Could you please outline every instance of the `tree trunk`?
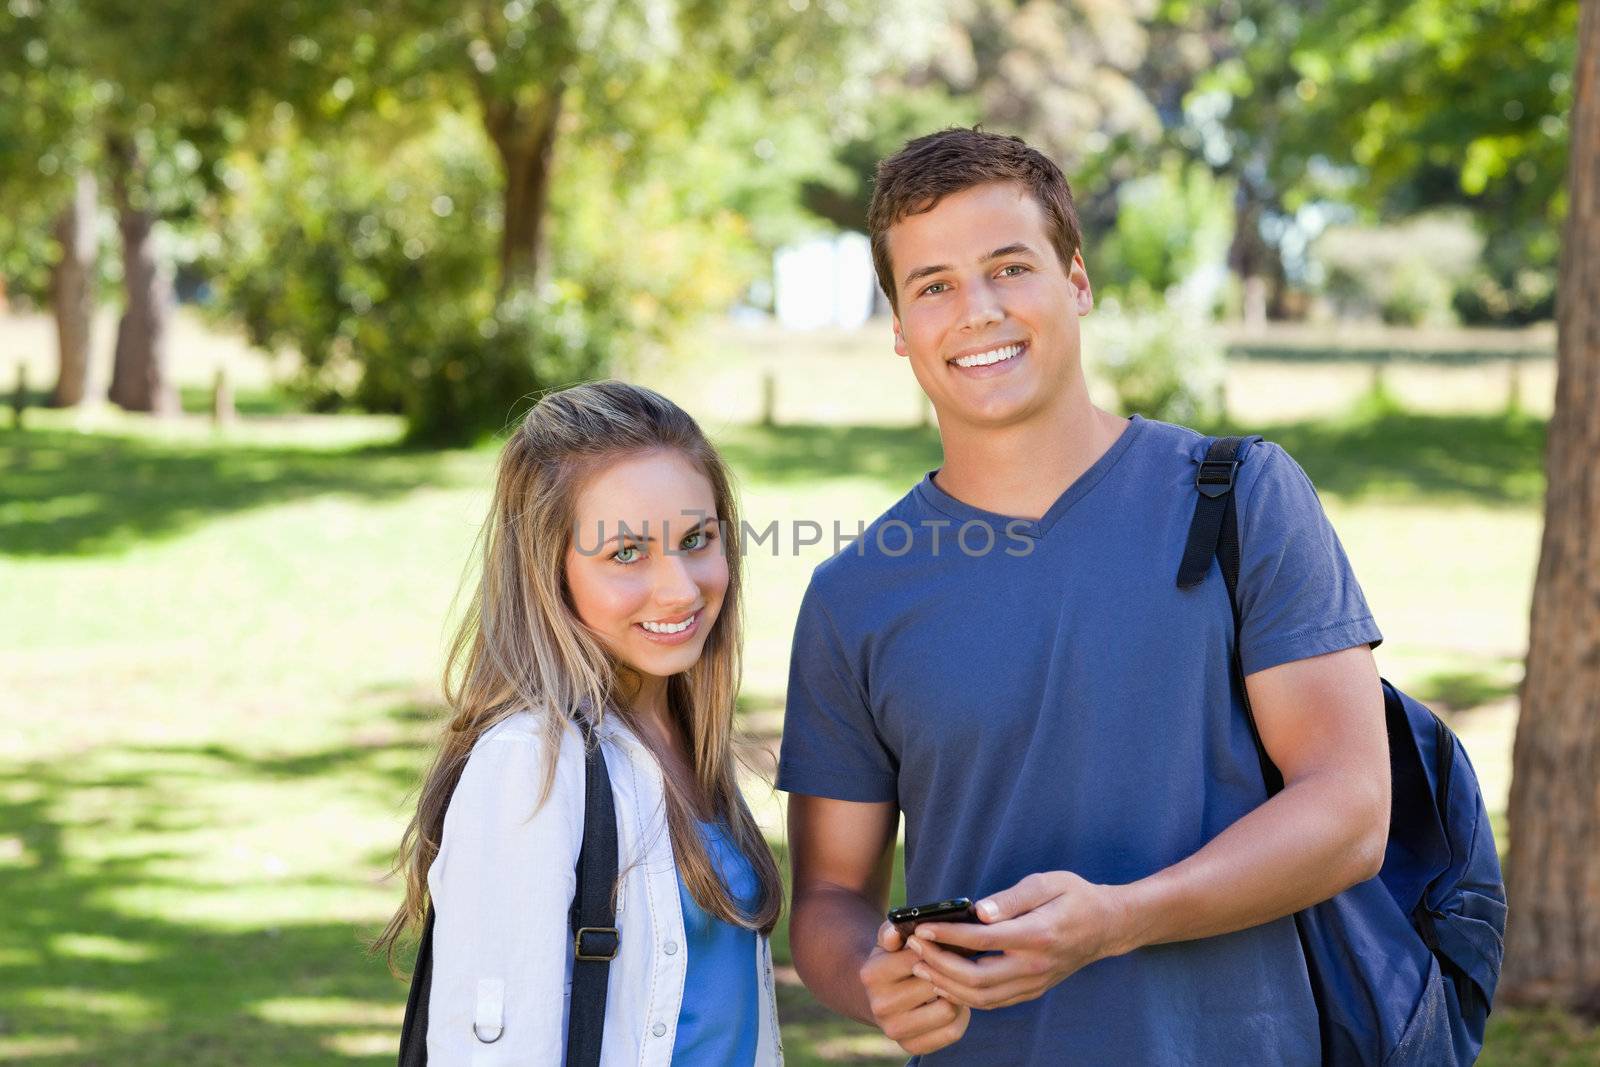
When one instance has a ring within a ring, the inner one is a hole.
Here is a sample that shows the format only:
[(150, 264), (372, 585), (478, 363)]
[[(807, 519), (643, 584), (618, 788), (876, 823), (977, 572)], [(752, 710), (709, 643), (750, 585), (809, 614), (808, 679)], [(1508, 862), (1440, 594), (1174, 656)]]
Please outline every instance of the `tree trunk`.
[(1245, 325), (1257, 328), (1264, 327), (1269, 316), (1272, 277), (1277, 266), (1275, 252), (1261, 235), (1260, 226), (1267, 203), (1248, 178), (1240, 176), (1235, 196), (1235, 229), (1228, 254), (1228, 264), (1240, 281), (1243, 301), (1241, 312)]
[(1558, 385), (1547, 453), (1548, 482), (1542, 549), (1532, 603), (1527, 668), (1514, 751), (1507, 878), (1510, 908), (1503, 988), (1507, 1001), (1538, 1002), (1592, 1009), (1600, 1005), (1600, 462), (1600, 305), (1594, 298), (1600, 290), (1600, 3), (1584, 3), (1581, 12), (1568, 180), (1570, 195), (1558, 290)]
[(168, 416), (179, 411), (177, 392), (168, 374), (168, 326), (174, 300), (171, 270), (157, 259), (152, 238), (156, 216), (142, 196), (143, 162), (132, 139), (115, 135), (107, 140), (113, 193), (121, 236), (126, 306), (118, 326), (109, 398), (125, 410)]
[(510, 100), (484, 101), (485, 127), (500, 156), (504, 171), (504, 219), (500, 263), (500, 286), (502, 294), (517, 286), (531, 286), (536, 279), (542, 254), (543, 225), (547, 209), (556, 135), (562, 107), (563, 88), (559, 85), (551, 87), (535, 106), (527, 107)]
[(55, 235), (61, 251), (52, 272), (51, 301), (57, 327), (59, 363), (58, 378), (50, 402), (53, 407), (66, 407), (78, 405), (85, 397), (94, 303), (93, 271), (97, 255), (96, 210), (97, 188), (93, 174), (85, 169), (77, 175), (73, 195), (57, 220)]

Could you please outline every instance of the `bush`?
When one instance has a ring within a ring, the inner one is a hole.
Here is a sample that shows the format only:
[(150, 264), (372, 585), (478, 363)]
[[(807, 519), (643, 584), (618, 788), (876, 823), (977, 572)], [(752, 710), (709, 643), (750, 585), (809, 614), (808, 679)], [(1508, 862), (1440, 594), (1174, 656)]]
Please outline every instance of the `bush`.
[(1340, 317), (1377, 318), (1394, 325), (1449, 325), (1455, 321), (1451, 295), (1458, 285), (1476, 269), (1484, 242), (1465, 217), (1451, 212), (1420, 216), (1397, 225), (1378, 227), (1346, 226), (1328, 228), (1315, 242), (1314, 255), (1323, 272), (1323, 292), (1331, 299)]
[(1214, 302), (1215, 291), (1227, 277), (1225, 262), (1234, 224), (1233, 195), (1229, 184), (1216, 179), (1206, 167), (1198, 164), (1183, 165), (1173, 158), (1154, 172), (1122, 183), (1117, 192), (1117, 217), (1112, 230), (1093, 251), (1090, 273), (1100, 290), (1131, 306), (1157, 306), (1179, 288), (1193, 286), (1204, 304)]
[(1511, 273), (1509, 277), (1499, 276), (1487, 269), (1480, 270), (1458, 287), (1452, 297), (1452, 305), (1462, 322), (1473, 325), (1520, 326), (1551, 319), (1555, 316), (1556, 282), (1554, 270), (1529, 267)]
[(1194, 307), (1170, 302), (1153, 311), (1128, 313), (1113, 299), (1105, 301), (1084, 323), (1085, 349), (1091, 356), (1090, 366), (1114, 388), (1124, 413), (1138, 412), (1146, 417), (1178, 422), (1202, 421), (1216, 415), (1225, 366), (1224, 347), (1206, 315)]
[(369, 134), (333, 143), (308, 142), (286, 127), (268, 152), (234, 161), (226, 177), (232, 196), (213, 268), (220, 292), (219, 311), (241, 320), (252, 342), (267, 349), (297, 349), (300, 363), (287, 385), (315, 410), (353, 406), (405, 415), (410, 439), (461, 444), (500, 431), (534, 393), (601, 374), (638, 347), (663, 338), (686, 318), (736, 297), (748, 274), (743, 220), (729, 211), (703, 210), (684, 201), (690, 175), (669, 181), (658, 171), (636, 169), (622, 183), (609, 140), (575, 138), (558, 156), (540, 284), (535, 292), (498, 294), (501, 174), (480, 129), (465, 117), (446, 115), (426, 133), (391, 143)]

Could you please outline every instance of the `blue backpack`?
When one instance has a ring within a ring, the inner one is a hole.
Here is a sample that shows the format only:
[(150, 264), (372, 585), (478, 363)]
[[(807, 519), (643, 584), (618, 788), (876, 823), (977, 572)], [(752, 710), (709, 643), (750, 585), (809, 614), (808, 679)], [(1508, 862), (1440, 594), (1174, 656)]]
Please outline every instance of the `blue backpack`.
[[(1469, 1065), (1477, 1059), (1502, 961), (1506, 901), (1499, 860), (1479, 782), (1463, 747), (1449, 728), (1426, 707), (1383, 680), (1392, 785), (1391, 828), (1380, 874), (1294, 916), (1318, 1010), (1324, 1064), (1386, 1067)], [(1244, 702), (1269, 797), (1283, 788), (1282, 777), (1264, 750), (1250, 710), (1238, 651), (1239, 615), (1236, 593), (1240, 563), (1238, 526), (1232, 491), (1241, 462), (1258, 436), (1214, 439), (1197, 471), (1198, 500), (1178, 578), (1180, 589), (1201, 585), (1216, 558), (1226, 584), (1235, 619), (1234, 682)]]

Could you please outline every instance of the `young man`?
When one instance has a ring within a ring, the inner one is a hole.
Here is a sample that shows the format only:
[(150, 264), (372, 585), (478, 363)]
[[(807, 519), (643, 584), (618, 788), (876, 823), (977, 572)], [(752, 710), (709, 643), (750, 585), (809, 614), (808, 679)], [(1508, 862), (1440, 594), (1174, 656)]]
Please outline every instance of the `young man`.
[[(880, 165), (869, 221), (878, 275), (894, 309), (895, 344), (937, 412), (946, 461), (813, 576), (797, 625), (778, 787), (787, 790), (794, 878), (791, 942), (798, 973), (824, 1005), (877, 1026), (925, 1064), (1318, 1064), (1317, 1012), (1291, 914), (1376, 874), (1383, 856), (1390, 798), (1383, 707), (1371, 649), (1382, 639), (1306, 475), (1279, 447), (1258, 443), (1239, 472), (1241, 656), (1261, 739), (1287, 785), (1269, 801), (1230, 662), (1235, 626), (1220, 573), (1190, 591), (1176, 587), (1205, 442), (1191, 430), (1095, 408), (1080, 363), (1079, 319), (1093, 308), (1071, 195), (1059, 168), (1017, 139), (953, 129), (915, 140)], [(905, 890), (911, 903), (968, 895), (978, 902), (980, 924), (925, 924), (904, 942), (884, 920), (899, 815), (906, 816)]]

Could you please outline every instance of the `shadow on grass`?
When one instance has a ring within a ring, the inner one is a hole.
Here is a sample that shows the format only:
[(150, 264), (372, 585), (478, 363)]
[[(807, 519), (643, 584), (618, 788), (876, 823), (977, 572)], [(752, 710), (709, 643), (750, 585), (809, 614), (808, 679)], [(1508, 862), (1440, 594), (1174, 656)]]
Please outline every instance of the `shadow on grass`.
[(0, 554), (19, 556), (56, 556), (114, 551), (138, 541), (176, 534), (207, 520), (250, 508), (326, 494), (345, 494), (371, 499), (393, 498), (427, 485), (452, 484), (453, 470), (449, 454), (409, 450), (392, 446), (329, 450), (218, 443), (166, 442), (138, 437), (44, 430), (0, 432)]
[(942, 463), (942, 451), (936, 431), (930, 428), (803, 424), (772, 427), (736, 427), (719, 437), (717, 444), (744, 482), (783, 485), (862, 477), (891, 486), (907, 486)]
[[(233, 404), (236, 413), (243, 416), (285, 416), (305, 413), (306, 408), (287, 392), (273, 388), (240, 390), (234, 393)], [(184, 386), (179, 389), (181, 407), (186, 413), (208, 415), (213, 411), (214, 389), (202, 386)]]
[(1506, 671), (1462, 670), (1437, 672), (1423, 678), (1413, 689), (1416, 698), (1439, 711), (1452, 713), (1465, 711), (1515, 695), (1520, 687), (1520, 671), (1509, 677)]
[[(138, 437), (43, 429), (31, 431), (0, 430), (0, 553), (15, 556), (56, 556), (114, 551), (142, 540), (174, 535), (209, 519), (264, 505), (328, 494), (386, 500), (426, 485), (451, 485), (485, 477), (478, 463), (467, 475), (452, 454), (383, 447), (330, 450), (238, 444), (165, 442)], [(1323, 492), (1354, 498), (1375, 495), (1421, 502), (1470, 501), (1493, 504), (1537, 505), (1543, 486), (1544, 423), (1524, 417), (1414, 414), (1379, 407), (1343, 419), (1233, 428), (1262, 433), (1291, 451)], [(932, 428), (798, 425), (733, 428), (719, 442), (735, 469), (749, 483), (781, 486), (865, 478), (889, 488), (906, 488), (943, 461), (938, 436)]]
[[(302, 816), (274, 814), (319, 809), (318, 797), (370, 796), (378, 806), (400, 810), (422, 764), (423, 710), (406, 702), (373, 715), (338, 745), (304, 752), (258, 753), (225, 744), (107, 746), (0, 768), (0, 995), (0, 1060), (58, 1067), (103, 1063), (153, 1067), (175, 1064), (260, 1065), (393, 1064), (407, 988), (364, 948), (381, 924), (325, 918), (327, 900), (366, 890), (374, 871), (386, 869), (395, 841), (376, 842), (348, 858), (343, 873), (274, 874), (254, 852), (242, 852), (220, 867), (213, 848), (184, 835), (215, 835), (233, 821), (243, 841), (280, 840), (303, 857), (327, 848), (324, 824), (297, 825)], [(185, 921), (190, 911), (222, 919)], [(256, 914), (265, 901), (273, 916)]]
[[(1387, 405), (1364, 405), (1347, 417), (1252, 426), (1206, 427), (1207, 432), (1258, 433), (1286, 448), (1306, 470), (1321, 491), (1350, 499), (1374, 496), (1428, 503), (1459, 502), (1535, 505), (1542, 499), (1545, 423), (1525, 416), (1412, 414)], [(776, 427), (741, 427), (726, 433), (718, 443), (746, 482), (784, 485), (862, 477), (890, 488), (906, 488), (943, 461), (937, 432), (931, 428), (793, 425)]]
[(1347, 418), (1226, 428), (1229, 433), (1258, 433), (1284, 447), (1303, 467), (1321, 492), (1352, 498), (1379, 496), (1411, 502), (1539, 505), (1544, 489), (1545, 422), (1525, 416), (1415, 414), (1382, 405), (1364, 405)]

